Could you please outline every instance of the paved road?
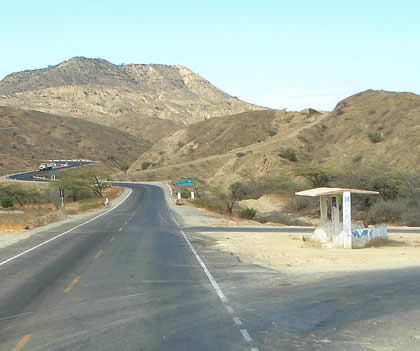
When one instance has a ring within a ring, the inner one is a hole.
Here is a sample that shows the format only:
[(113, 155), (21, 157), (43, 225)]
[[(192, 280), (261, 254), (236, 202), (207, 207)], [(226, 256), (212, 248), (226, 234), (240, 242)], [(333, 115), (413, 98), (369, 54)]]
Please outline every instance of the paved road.
[[(39, 176), (41, 172), (37, 170), (35, 171), (25, 172), (11, 175), (7, 176), (7, 178), (12, 179), (26, 181), (30, 181), (34, 180), (32, 176)], [(73, 167), (77, 167), (82, 165), (86, 165), (91, 163), (93, 162), (88, 162), (82, 161), (84, 162), (66, 162), (68, 163), (68, 167), (58, 167), (53, 169), (55, 170), (69, 168)], [(48, 171), (48, 175), (49, 173), (51, 171)], [(39, 181), (41, 180), (36, 180)]]
[(22, 350), (236, 350), (250, 350), (250, 346), (203, 271), (166, 206), (162, 189), (156, 186), (130, 185), (134, 191), (124, 203), (108, 215), (100, 218), (25, 255), (0, 266), (0, 350), (12, 350), (22, 346)]
[[(210, 282), (167, 207), (162, 189), (156, 186), (129, 184), (134, 192), (123, 204), (111, 212), (25, 255), (0, 266), (0, 350), (254, 350), (399, 351), (420, 351), (420, 268), (347, 275), (341, 277), (320, 275), (309, 282), (300, 281), (279, 272), (255, 265), (244, 263), (229, 253), (220, 251), (200, 240), (197, 228), (184, 228), (184, 230), (215, 281)], [(3, 251), (0, 256), (3, 261), (6, 257)]]

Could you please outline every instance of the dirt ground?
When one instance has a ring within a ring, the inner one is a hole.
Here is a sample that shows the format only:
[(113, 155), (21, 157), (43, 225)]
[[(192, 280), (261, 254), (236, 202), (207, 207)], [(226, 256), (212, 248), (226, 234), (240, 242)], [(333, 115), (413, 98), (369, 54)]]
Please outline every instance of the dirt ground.
[[(227, 228), (225, 232), (199, 232), (200, 236), (220, 250), (230, 252), (244, 262), (257, 264), (286, 273), (309, 276), (314, 273), (332, 273), (392, 269), (420, 266), (420, 234), (393, 233), (389, 235), (389, 239), (375, 242), (365, 248), (352, 250), (339, 248), (331, 249), (323, 248), (314, 243), (300, 240), (301, 233), (264, 231), (264, 227), (272, 230), (273, 226), (265, 226), (253, 221), (229, 220), (226, 216), (189, 206), (173, 206), (174, 210), (182, 219), (184, 227), (195, 227), (202, 226)], [(230, 232), (228, 227), (255, 227), (255, 232)], [(305, 233), (306, 238), (311, 234)]]
[(216, 247), (239, 256), (241, 260), (262, 265), (282, 272), (297, 273), (346, 272), (389, 269), (420, 266), (420, 234), (413, 234), (393, 233), (389, 235), (389, 239), (375, 242), (365, 248), (351, 250), (338, 248), (334, 249), (327, 249), (310, 242), (301, 240), (299, 234), (293, 233), (263, 233), (259, 232), (251, 233), (226, 233), (203, 233), (216, 240)]

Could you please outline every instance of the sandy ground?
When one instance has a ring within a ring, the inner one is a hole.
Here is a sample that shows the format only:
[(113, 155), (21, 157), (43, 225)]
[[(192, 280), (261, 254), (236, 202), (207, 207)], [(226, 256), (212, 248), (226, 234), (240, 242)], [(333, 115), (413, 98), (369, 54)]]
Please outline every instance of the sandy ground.
[(389, 235), (389, 240), (378, 241), (363, 249), (326, 249), (308, 241), (301, 241), (301, 233), (281, 232), (276, 233), (263, 231), (266, 226), (257, 224), (252, 221), (234, 221), (214, 213), (188, 206), (177, 206), (171, 205), (184, 227), (196, 227), (201, 226), (218, 227), (222, 226), (231, 227), (258, 227), (255, 232), (200, 232), (199, 235), (207, 239), (218, 249), (230, 252), (245, 262), (257, 264), (286, 273), (301, 275), (309, 275), (313, 273), (324, 273), (355, 272), (420, 266), (420, 234), (393, 233)]
[(202, 233), (210, 236), (217, 241), (216, 246), (223, 250), (229, 251), (239, 256), (242, 260), (262, 265), (273, 269), (291, 273), (309, 273), (348, 272), (402, 268), (407, 267), (420, 266), (420, 234), (405, 234), (391, 233), (389, 239), (376, 242), (366, 248), (350, 250), (340, 249), (326, 249), (309, 242), (300, 240), (300, 235), (295, 233), (228, 233)]

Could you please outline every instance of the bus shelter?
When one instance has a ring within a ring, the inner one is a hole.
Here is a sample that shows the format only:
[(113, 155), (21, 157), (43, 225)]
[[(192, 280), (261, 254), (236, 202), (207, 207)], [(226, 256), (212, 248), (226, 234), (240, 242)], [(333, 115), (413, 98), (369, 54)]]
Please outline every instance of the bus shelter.
[(320, 226), (316, 228), (312, 236), (313, 239), (321, 241), (328, 247), (360, 248), (365, 246), (368, 242), (374, 239), (387, 238), (387, 231), (386, 226), (382, 225), (383, 226), (365, 228), (361, 223), (352, 223), (351, 216), (351, 193), (378, 195), (378, 191), (344, 188), (339, 188), (321, 187), (298, 192), (294, 194), (300, 196), (320, 197)]

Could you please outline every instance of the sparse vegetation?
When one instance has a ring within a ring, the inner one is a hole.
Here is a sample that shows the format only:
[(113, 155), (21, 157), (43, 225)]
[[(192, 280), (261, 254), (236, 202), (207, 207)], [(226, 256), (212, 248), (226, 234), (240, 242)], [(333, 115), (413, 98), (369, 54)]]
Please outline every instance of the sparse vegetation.
[(287, 149), (282, 149), (279, 154), (279, 156), (293, 162), (297, 162), (296, 150), (292, 148), (285, 148)]
[(242, 218), (250, 220), (254, 218), (256, 214), (256, 209), (252, 208), (242, 208), (239, 213), (239, 217)]
[(311, 185), (313, 187), (323, 187), (327, 186), (336, 178), (336, 174), (331, 170), (327, 168), (321, 166), (313, 165), (303, 165), (305, 166), (300, 166), (295, 169), (294, 172), (295, 175), (305, 178)]
[(147, 161), (143, 161), (141, 165), (141, 169), (144, 170), (146, 170), (151, 164), (151, 162)]
[(8, 208), (13, 207), (13, 203), (12, 199), (9, 198), (5, 198), (1, 200), (1, 206), (4, 208)]
[(376, 131), (374, 132), (369, 132), (368, 135), (369, 140), (374, 143), (378, 143), (383, 141), (384, 139), (383, 135), (380, 133)]
[(339, 116), (343, 114), (344, 112), (341, 108), (337, 108), (335, 111), (336, 116)]

